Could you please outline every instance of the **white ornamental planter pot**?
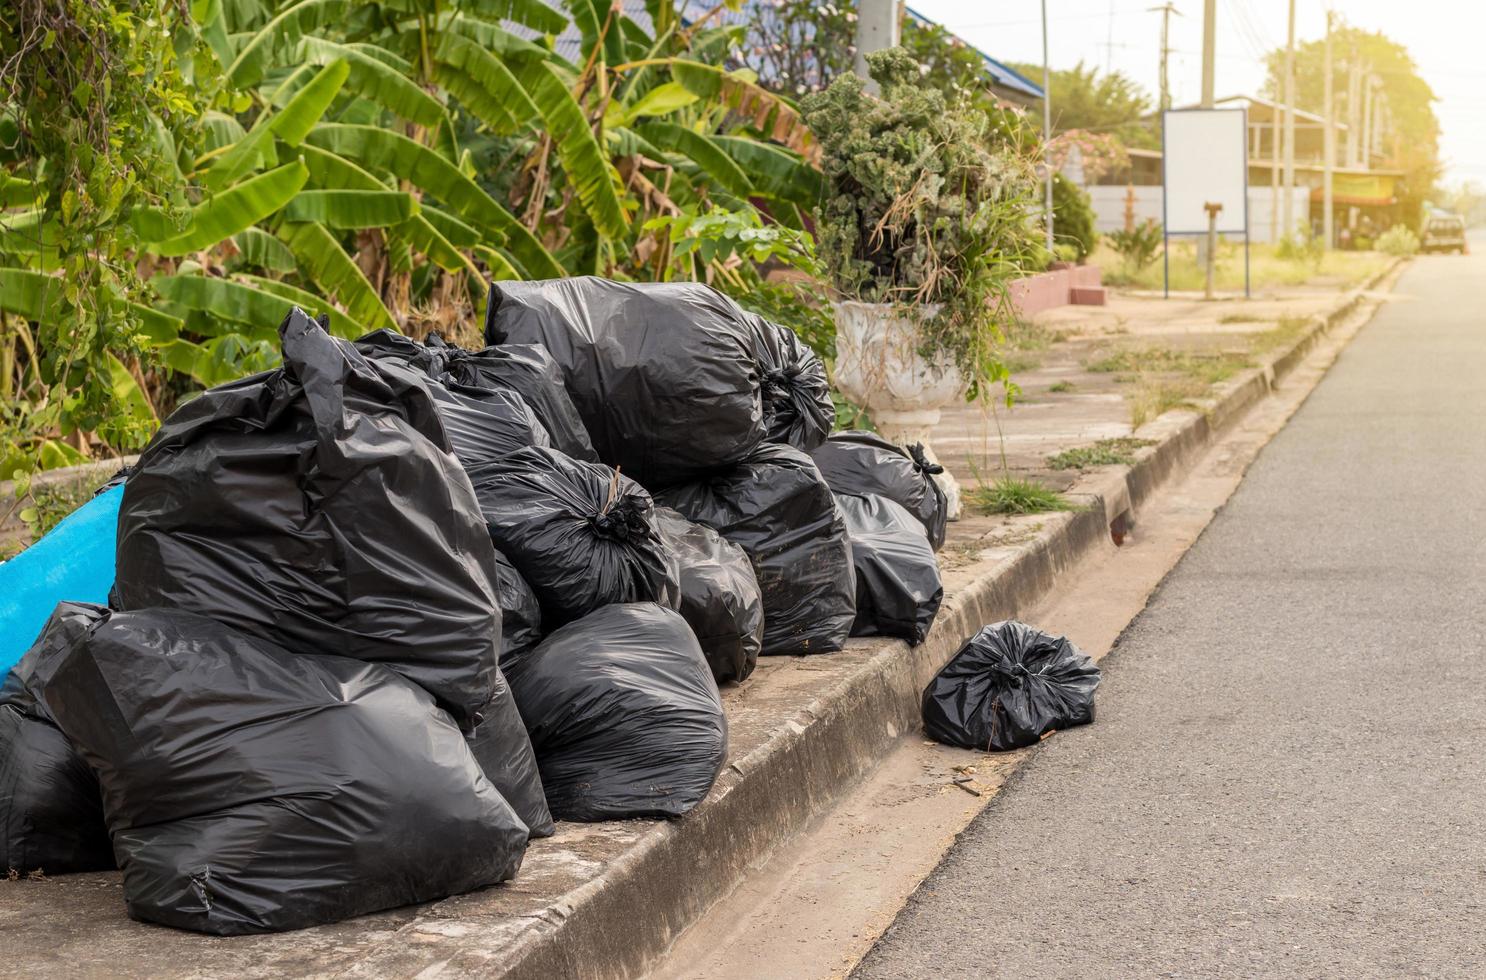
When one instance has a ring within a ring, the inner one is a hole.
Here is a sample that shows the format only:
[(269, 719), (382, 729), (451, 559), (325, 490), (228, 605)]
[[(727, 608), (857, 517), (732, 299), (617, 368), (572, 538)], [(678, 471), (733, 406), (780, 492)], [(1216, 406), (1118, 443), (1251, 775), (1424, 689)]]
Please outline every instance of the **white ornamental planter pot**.
[[(932, 429), (940, 422), (942, 407), (963, 399), (969, 386), (955, 365), (931, 364), (921, 357), (918, 318), (902, 314), (891, 305), (848, 301), (833, 304), (837, 331), (837, 356), (834, 367), (835, 384), (850, 400), (866, 409), (883, 437), (899, 446), (922, 442), (927, 458), (939, 462), (929, 437)], [(960, 489), (947, 468), (935, 477), (946, 494), (949, 520), (958, 520), (961, 513)], [(933, 315), (937, 307), (924, 307), (924, 315)]]

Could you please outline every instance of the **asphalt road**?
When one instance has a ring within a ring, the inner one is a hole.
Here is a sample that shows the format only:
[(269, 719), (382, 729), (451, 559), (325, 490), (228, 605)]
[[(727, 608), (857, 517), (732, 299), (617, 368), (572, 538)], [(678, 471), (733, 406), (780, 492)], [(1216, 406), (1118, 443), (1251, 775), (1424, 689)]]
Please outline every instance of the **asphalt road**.
[(1486, 977), (1486, 302), (1486, 248), (1474, 257), (1420, 257), (1291, 422), (1262, 453), (1235, 494), (1106, 659), (1096, 724), (1049, 738), (965, 833), (853, 975), (858, 978), (1241, 976), (1330, 977)]

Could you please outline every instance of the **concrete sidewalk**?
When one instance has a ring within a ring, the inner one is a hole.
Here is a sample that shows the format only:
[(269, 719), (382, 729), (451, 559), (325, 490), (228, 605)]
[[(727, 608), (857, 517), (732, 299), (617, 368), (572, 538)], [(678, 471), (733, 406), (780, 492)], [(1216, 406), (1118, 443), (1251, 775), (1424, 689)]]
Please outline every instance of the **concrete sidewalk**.
[[(947, 601), (929, 641), (914, 649), (896, 641), (857, 640), (839, 655), (765, 661), (752, 679), (723, 691), (731, 729), (730, 763), (705, 803), (684, 819), (667, 823), (561, 824), (555, 838), (534, 843), (517, 881), (467, 896), (289, 934), (221, 940), (131, 922), (125, 917), (117, 873), (0, 884), (0, 928), (9, 941), (0, 976), (403, 976), (475, 973), (499, 977), (632, 976), (641, 974), (687, 925), (847, 786), (867, 773), (898, 738), (917, 729), (917, 695), (926, 681), (975, 628), (1033, 604), (1085, 553), (1101, 542), (1222, 426), (1268, 392), (1275, 376), (1293, 365), (1326, 323), (1359, 301), (1355, 291), (1284, 307), (1295, 318), (1280, 328), (1279, 311), (1255, 307), (1266, 319), (1219, 322), (1233, 305), (1163, 307), (1118, 297), (1105, 310), (1078, 309), (1077, 332), (1053, 342), (1050, 332), (1070, 326), (1061, 310), (1044, 314), (1022, 354), (1040, 362), (1018, 373), (1028, 396), (1015, 410), (1000, 415), (1010, 469), (1054, 481), (1084, 507), (1078, 511), (1013, 517), (971, 516), (953, 527), (942, 558)], [(1171, 411), (1147, 421), (1136, 434), (1151, 443), (1131, 450), (1133, 464), (1050, 471), (1047, 455), (1131, 432), (1132, 385), (1158, 387), (1169, 380), (1196, 409)], [(972, 407), (952, 414), (938, 433), (941, 453), (969, 487), (1001, 464), (984, 416)], [(1207, 370), (1213, 355), (1222, 359), (1223, 371)]]

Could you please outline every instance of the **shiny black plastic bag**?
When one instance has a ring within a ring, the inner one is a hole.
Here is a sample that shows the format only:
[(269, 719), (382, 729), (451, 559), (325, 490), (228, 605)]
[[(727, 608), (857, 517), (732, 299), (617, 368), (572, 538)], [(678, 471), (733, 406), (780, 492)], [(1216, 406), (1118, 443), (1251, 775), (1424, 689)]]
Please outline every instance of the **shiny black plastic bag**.
[(496, 565), (496, 582), (502, 617), (500, 663), (503, 668), (535, 647), (543, 635), (540, 604), (535, 594), (525, 580), (505, 556), (498, 549), (495, 553)]
[(741, 464), (703, 480), (672, 488), (656, 496), (660, 503), (675, 509), (688, 519), (712, 528), (749, 554), (760, 590), (766, 619), (761, 653), (769, 656), (823, 653), (842, 649), (855, 617), (855, 586), (850, 546), (844, 520), (831, 492), (807, 454), (786, 445), (762, 444)]
[(446, 344), (434, 334), (427, 339), (430, 349), (441, 351), (444, 356), (443, 371), (454, 382), (479, 388), (504, 388), (519, 394), (536, 415), (549, 435), (553, 447), (576, 459), (596, 462), (599, 458), (581, 418), (565, 386), (562, 371), (544, 347), (532, 344), (516, 344), (487, 347), (477, 352)]
[(613, 603), (662, 600), (667, 576), (667, 558), (656, 527), (651, 497), (639, 485), (604, 465), (574, 460), (555, 450), (529, 448), (468, 471), (492, 541), (530, 586), (541, 604), (543, 621), (551, 628), (581, 617), (599, 607)]
[(892, 500), (907, 509), (923, 526), (936, 553), (943, 546), (948, 512), (944, 493), (933, 476), (944, 471), (942, 467), (926, 459), (921, 445), (900, 448), (871, 432), (853, 430), (834, 434), (810, 455), (834, 492), (860, 495), (876, 494)]
[(356, 347), (365, 357), (376, 359), (394, 359), (423, 372), (452, 449), (466, 467), (495, 459), (526, 446), (551, 446), (551, 440), (545, 428), (521, 396), (508, 388), (462, 383), (446, 370), (446, 348), (428, 347), (387, 329), (381, 329), (356, 340)]
[(727, 758), (727, 725), (715, 681), (690, 628), (678, 613), (652, 603), (609, 605), (552, 633), (531, 655), (513, 666), (509, 679), (532, 739), (551, 812), (560, 820), (588, 821), (680, 816), (704, 799)]
[(1004, 751), (1035, 744), (1045, 733), (1094, 721), (1094, 695), (1100, 681), (1100, 671), (1094, 662), (1064, 637), (1050, 635), (1020, 622), (1006, 621), (984, 627), (970, 639), (930, 683), (923, 693), (921, 709), (926, 734), (942, 743), (973, 749)]
[(743, 680), (754, 670), (761, 648), (764, 624), (763, 602), (753, 568), (745, 552), (710, 528), (690, 521), (668, 507), (657, 507), (656, 512), (660, 533), (678, 567), (678, 610), (691, 627), (718, 683)]
[(922, 643), (934, 621), (944, 594), (936, 557), (919, 522), (904, 508), (883, 496), (836, 494), (837, 502), (843, 513), (850, 538), (856, 582), (856, 614), (852, 636), (890, 636), (905, 639), (911, 646)]
[(562, 369), (566, 385), (601, 459), (648, 488), (659, 489), (741, 461), (766, 435), (755, 334), (743, 321), (737, 306), (711, 288), (699, 283), (617, 283), (592, 276), (542, 281), (497, 281), (492, 284), (485, 331), (487, 344), (543, 344)]
[(0, 690), (0, 875), (12, 871), (22, 875), (39, 871), (49, 875), (110, 869), (116, 866), (104, 819), (97, 778), (53, 720), (40, 696), (50, 678), (46, 669), (57, 653), (63, 654), (107, 613), (101, 607), (71, 603), (60, 603), (35, 644), (9, 674)]
[(508, 879), (518, 871), (528, 838), (526, 827), (481, 771), (458, 728), (425, 691), (378, 665), (332, 656), (301, 656), (196, 615), (154, 609), (114, 614), (55, 663), (44, 697), (57, 722), (98, 775), (130, 917), (220, 935), (296, 929), (456, 894)]
[(756, 332), (757, 342), (756, 351), (762, 374), (762, 402), (765, 415), (768, 441), (784, 443), (809, 452), (825, 441), (835, 424), (835, 409), (824, 364), (820, 357), (789, 328), (766, 320), (757, 314), (739, 309), (739, 313)]
[(499, 681), (496, 694), (480, 713), (481, 717), (476, 729), (466, 737), (472, 754), (486, 776), (526, 826), (532, 838), (551, 837), (555, 829), (545, 796), (529, 736), (508, 683), (503, 675)]
[(163, 424), (126, 483), (119, 518), (115, 597), (121, 609), (160, 607), (194, 612), (297, 651), (385, 664), (429, 691), (465, 726), (493, 692), (500, 637), (493, 550), (469, 481), (454, 455), (427, 383), (416, 369), (387, 359), (367, 358), (294, 308), (280, 327), (284, 367), (208, 390), (177, 409)]

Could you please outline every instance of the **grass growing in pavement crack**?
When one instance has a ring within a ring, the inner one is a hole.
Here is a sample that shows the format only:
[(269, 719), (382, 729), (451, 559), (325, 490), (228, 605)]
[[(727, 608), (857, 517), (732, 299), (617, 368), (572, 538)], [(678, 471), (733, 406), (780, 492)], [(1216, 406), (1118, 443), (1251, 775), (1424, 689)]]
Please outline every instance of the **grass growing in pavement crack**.
[(1050, 393), (1064, 393), (1073, 391), (1076, 387), (1074, 383), (1067, 380), (1063, 380), (1053, 384), (1048, 389)]
[(1093, 445), (1068, 449), (1047, 458), (1048, 467), (1055, 470), (1082, 469), (1104, 465), (1133, 465), (1135, 450), (1155, 444), (1152, 440), (1129, 437), (1119, 437), (1098, 440)]
[(1078, 510), (1078, 506), (1058, 492), (1033, 480), (1004, 476), (989, 484), (982, 484), (969, 491), (968, 496), (972, 505), (983, 514), (1029, 514)]

